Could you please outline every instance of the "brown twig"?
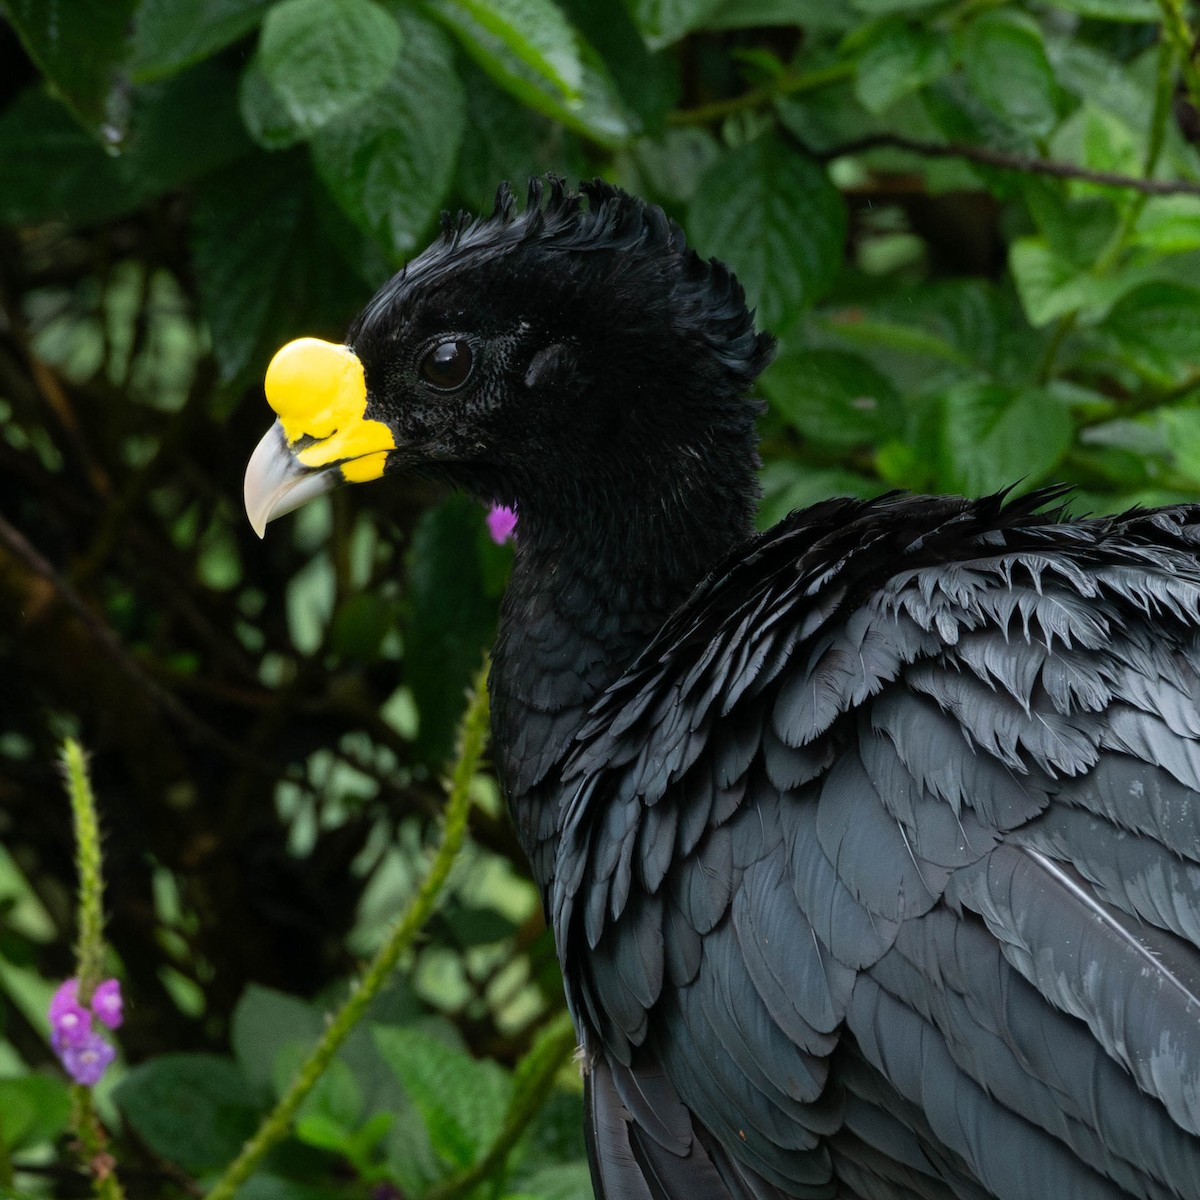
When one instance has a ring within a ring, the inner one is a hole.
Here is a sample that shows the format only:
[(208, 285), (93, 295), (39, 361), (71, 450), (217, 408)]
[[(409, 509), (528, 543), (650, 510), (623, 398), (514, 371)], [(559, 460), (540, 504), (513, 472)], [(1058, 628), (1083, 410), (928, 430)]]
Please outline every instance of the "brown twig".
[(793, 137), (806, 154), (821, 161), (827, 161), (880, 148), (898, 149), (924, 157), (957, 158), (998, 169), (1077, 180), (1097, 185), (1136, 191), (1149, 195), (1200, 195), (1200, 182), (1153, 179), (1095, 170), (1067, 162), (958, 142), (940, 143), (924, 141), (889, 132), (866, 136), (819, 151), (811, 150)]

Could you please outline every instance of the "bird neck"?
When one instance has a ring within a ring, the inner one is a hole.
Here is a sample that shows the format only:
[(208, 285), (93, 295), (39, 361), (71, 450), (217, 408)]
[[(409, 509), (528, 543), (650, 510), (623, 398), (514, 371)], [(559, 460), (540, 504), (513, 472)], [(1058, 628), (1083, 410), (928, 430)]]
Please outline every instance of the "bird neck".
[(501, 777), (519, 835), (543, 892), (551, 883), (562, 799), (558, 782), (559, 768), (591, 704), (620, 674), (711, 568), (750, 534), (757, 492), (753, 446), (746, 447), (735, 475), (715, 479), (692, 460), (687, 478), (671, 478), (668, 472), (628, 472), (619, 487), (600, 487), (604, 502), (591, 503), (585, 482), (542, 498), (536, 491), (520, 497), (513, 577), (503, 602), (491, 680), (494, 742)]

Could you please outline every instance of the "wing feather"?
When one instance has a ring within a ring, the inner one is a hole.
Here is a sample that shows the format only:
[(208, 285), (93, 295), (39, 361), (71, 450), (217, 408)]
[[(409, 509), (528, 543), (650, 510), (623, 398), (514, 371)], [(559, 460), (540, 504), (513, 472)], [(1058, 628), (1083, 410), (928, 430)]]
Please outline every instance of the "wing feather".
[(1011, 504), (896, 498), (822, 505), (752, 544), (738, 564), (709, 578), (592, 709), (564, 766), (557, 864), (548, 898), (571, 1007), (594, 1065), (588, 1088), (598, 1193), (608, 1200), (761, 1200), (834, 1196), (932, 1200), (1006, 1198), (1187, 1200), (1200, 1194), (1200, 586), (1196, 512), (1063, 525), (1031, 516), (1037, 498)]

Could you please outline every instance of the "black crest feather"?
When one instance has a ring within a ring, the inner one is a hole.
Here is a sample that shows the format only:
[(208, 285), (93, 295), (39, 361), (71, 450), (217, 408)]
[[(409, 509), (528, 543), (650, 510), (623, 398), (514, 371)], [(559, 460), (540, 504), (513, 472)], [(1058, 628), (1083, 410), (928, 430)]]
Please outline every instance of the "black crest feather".
[(362, 313), (351, 334), (351, 342), (377, 322), (385, 324), (407, 285), (425, 285), (475, 263), (484, 267), (515, 253), (562, 256), (549, 265), (554, 275), (585, 280), (601, 267), (601, 256), (619, 254), (626, 295), (637, 297), (637, 303), (669, 312), (678, 331), (698, 337), (727, 371), (735, 388), (743, 387), (767, 365), (775, 339), (754, 331), (754, 314), (747, 306), (744, 291), (732, 272), (718, 260), (706, 260), (689, 247), (682, 229), (660, 209), (598, 178), (571, 189), (563, 179), (553, 175), (530, 179), (523, 209), (508, 182), (500, 184), (490, 214), (472, 219), (463, 214), (443, 213), (440, 237), (381, 290)]

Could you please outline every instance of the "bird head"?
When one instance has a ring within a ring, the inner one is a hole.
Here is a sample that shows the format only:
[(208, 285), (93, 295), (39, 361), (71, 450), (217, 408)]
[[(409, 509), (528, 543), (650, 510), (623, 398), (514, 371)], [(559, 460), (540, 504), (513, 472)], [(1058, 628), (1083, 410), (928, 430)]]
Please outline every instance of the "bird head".
[(755, 332), (740, 286), (725, 268), (688, 250), (682, 232), (658, 209), (598, 181), (575, 193), (555, 180), (533, 183), (522, 211), (505, 185), (489, 218), (445, 221), (441, 238), (378, 291), (351, 327), (344, 346), (303, 338), (280, 349), (268, 368), (264, 389), (278, 419), (251, 457), (245, 480), (246, 512), (261, 536), (268, 521), (343, 483), (368, 481), (397, 470), (413, 470), (440, 478), (488, 500), (521, 505), (523, 528), (528, 508), (562, 506), (574, 499), (668, 472), (666, 464), (679, 460), (694, 475), (696, 461), (732, 453), (753, 459), (753, 422), (758, 409), (743, 394), (769, 357), (773, 340)]

